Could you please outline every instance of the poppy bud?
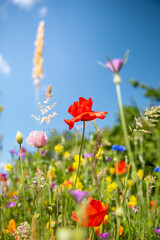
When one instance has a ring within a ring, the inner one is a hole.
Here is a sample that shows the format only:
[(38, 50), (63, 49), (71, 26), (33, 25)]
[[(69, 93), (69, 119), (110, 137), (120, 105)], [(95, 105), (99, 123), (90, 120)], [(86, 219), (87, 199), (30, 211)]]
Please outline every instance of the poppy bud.
[(123, 208), (122, 207), (118, 207), (115, 212), (116, 216), (119, 217), (123, 217), (124, 213)]
[(115, 73), (114, 76), (114, 80), (113, 80), (115, 84), (120, 84), (121, 80), (120, 76), (118, 75), (120, 74)]
[(132, 178), (134, 182), (137, 182), (139, 179), (136, 171), (133, 171), (131, 175), (131, 179)]
[(19, 130), (16, 135), (16, 140), (18, 144), (22, 144), (23, 140), (23, 136)]

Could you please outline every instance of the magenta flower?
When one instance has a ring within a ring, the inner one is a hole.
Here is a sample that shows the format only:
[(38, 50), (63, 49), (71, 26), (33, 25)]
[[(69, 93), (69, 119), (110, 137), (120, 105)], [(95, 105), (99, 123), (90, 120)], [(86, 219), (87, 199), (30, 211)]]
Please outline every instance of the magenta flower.
[(42, 148), (46, 145), (47, 141), (47, 137), (45, 133), (46, 132), (40, 131), (32, 131), (29, 135), (26, 140), (26, 143), (31, 146), (38, 148)]
[(53, 188), (57, 185), (56, 184), (54, 181), (51, 185), (51, 187), (50, 188), (52, 192)]
[(16, 204), (15, 202), (10, 202), (10, 203), (6, 205), (6, 207), (11, 208), (17, 205)]
[(41, 151), (41, 156), (45, 156), (46, 151), (44, 150)]
[(107, 68), (111, 70), (112, 72), (117, 73), (118, 73), (123, 65), (123, 60), (121, 59), (114, 59), (111, 61), (106, 63)]
[(13, 155), (15, 152), (15, 150), (10, 150), (10, 153)]
[(158, 234), (160, 235), (160, 229), (155, 229), (154, 231)]
[(90, 153), (82, 155), (87, 158), (89, 158), (93, 156), (93, 153)]
[(75, 190), (71, 190), (70, 193), (75, 199), (77, 202), (78, 203), (80, 203), (83, 199), (84, 198), (88, 195), (89, 195), (89, 193), (85, 191)]
[(107, 240), (108, 237), (110, 233), (103, 233), (99, 235), (102, 240)]

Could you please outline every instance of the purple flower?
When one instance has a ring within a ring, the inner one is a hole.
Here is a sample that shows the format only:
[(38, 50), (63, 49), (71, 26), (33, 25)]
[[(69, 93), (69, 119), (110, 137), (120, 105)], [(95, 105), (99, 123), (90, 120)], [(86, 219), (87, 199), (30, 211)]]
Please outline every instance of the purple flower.
[(83, 199), (85, 197), (88, 195), (89, 195), (89, 193), (85, 191), (75, 190), (71, 190), (70, 193), (75, 199), (77, 202), (78, 203), (80, 203)]
[(158, 234), (160, 235), (160, 229), (155, 229), (154, 231)]
[[(22, 160), (24, 160), (26, 154), (23, 152), (22, 153)], [(17, 153), (17, 154), (20, 158), (20, 149)]]
[(41, 151), (41, 156), (45, 156), (46, 151), (44, 150)]
[(15, 152), (15, 150), (10, 150), (10, 153), (13, 155)]
[(124, 146), (117, 145), (113, 145), (112, 148), (113, 151), (116, 151), (121, 152), (126, 150)]
[(6, 179), (7, 175), (6, 173), (2, 173), (2, 177)]
[(53, 188), (57, 185), (55, 184), (57, 183), (53, 182), (50, 188), (52, 192)]
[(93, 153), (90, 153), (82, 155), (87, 158), (89, 158), (93, 156)]
[(118, 73), (123, 65), (123, 60), (121, 59), (114, 59), (111, 61), (106, 63), (106, 65), (108, 68), (109, 69), (113, 72), (116, 73)]
[(110, 233), (102, 233), (99, 235), (102, 240), (107, 240), (108, 237)]
[(112, 158), (108, 157), (110, 158), (106, 159), (110, 162), (112, 161)]
[(11, 208), (17, 205), (16, 204), (15, 202), (10, 202), (10, 203), (6, 205), (6, 207)]

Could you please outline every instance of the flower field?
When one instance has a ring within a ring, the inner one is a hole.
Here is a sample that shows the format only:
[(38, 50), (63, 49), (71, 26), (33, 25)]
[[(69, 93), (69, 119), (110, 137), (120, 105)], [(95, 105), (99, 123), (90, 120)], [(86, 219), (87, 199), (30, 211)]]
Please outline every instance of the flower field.
[[(15, 135), (18, 151), (11, 149), (10, 154), (11, 161), (5, 165), (5, 172), (0, 173), (0, 210), (0, 240), (54, 240), (117, 240), (121, 239), (134, 240), (160, 239), (160, 106), (151, 106), (141, 113), (134, 107), (123, 106), (121, 92), (121, 82), (120, 71), (123, 67), (127, 67), (128, 50), (123, 59), (111, 59), (107, 56), (107, 63), (98, 63), (105, 69), (112, 72), (118, 100), (119, 112), (117, 124), (111, 128), (99, 129), (95, 119), (110, 118), (107, 108), (97, 112), (94, 108), (94, 99), (90, 98), (86, 99), (80, 96), (66, 109), (70, 115), (70, 119), (64, 119), (66, 130), (62, 135), (53, 130), (48, 137), (44, 129), (56, 115), (53, 109), (55, 105), (52, 101), (52, 88), (50, 84), (43, 97), (43, 103), (39, 103), (39, 95), (40, 82), (43, 77), (43, 60), (42, 55), (44, 42), (44, 21), (39, 26), (35, 46), (33, 76), (37, 99), (37, 115), (32, 115), (35, 121), (41, 124), (43, 131), (33, 130), (25, 140), (20, 130)], [(93, 124), (95, 131), (87, 135), (86, 131), (88, 122)], [(24, 147), (24, 143), (33, 148), (31, 153)], [(83, 129), (82, 133), (76, 127), (76, 123), (80, 123)]]

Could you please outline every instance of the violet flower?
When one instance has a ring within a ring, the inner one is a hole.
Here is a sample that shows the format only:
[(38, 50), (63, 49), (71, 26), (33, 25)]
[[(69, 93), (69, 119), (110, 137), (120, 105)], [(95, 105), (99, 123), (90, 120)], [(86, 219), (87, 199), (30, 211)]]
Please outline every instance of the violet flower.
[(110, 233), (102, 233), (99, 235), (102, 240), (107, 240), (108, 237)]
[(11, 208), (17, 205), (16, 204), (15, 202), (10, 202), (10, 203), (6, 205), (6, 207)]
[(154, 231), (158, 234), (160, 235), (160, 229), (155, 229)]
[(11, 155), (13, 155), (15, 152), (15, 150), (10, 150)]
[(88, 195), (89, 195), (89, 193), (85, 191), (75, 190), (71, 190), (70, 193), (75, 199), (77, 202), (78, 203), (80, 203), (83, 199), (84, 198)]
[[(22, 153), (22, 160), (24, 160), (26, 154), (23, 152)], [(20, 149), (17, 153), (18, 156), (20, 157), (21, 156)]]
[(40, 131), (32, 131), (27, 138), (26, 141), (27, 144), (33, 147), (40, 148), (42, 148), (46, 145), (47, 141), (47, 137), (45, 133), (46, 132)]
[(93, 156), (93, 153), (90, 153), (82, 155), (87, 158), (89, 158)]
[(123, 60), (121, 59), (114, 59), (111, 61), (106, 63), (107, 68), (111, 70), (112, 72), (117, 73), (119, 72), (123, 65)]
[(56, 184), (54, 181), (51, 185), (50, 189), (52, 192), (53, 188), (57, 185)]
[(44, 158), (46, 151), (44, 150), (41, 151), (41, 156), (43, 156)]

